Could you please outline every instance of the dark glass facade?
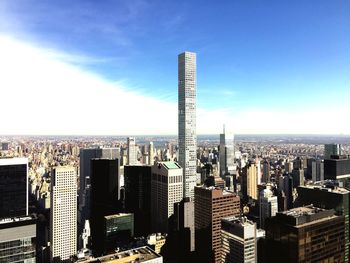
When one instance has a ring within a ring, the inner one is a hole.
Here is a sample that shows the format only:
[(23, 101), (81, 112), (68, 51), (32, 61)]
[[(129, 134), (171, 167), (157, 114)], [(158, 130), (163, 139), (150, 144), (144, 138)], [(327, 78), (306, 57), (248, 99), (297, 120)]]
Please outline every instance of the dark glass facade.
[(0, 218), (4, 218), (21, 216), (25, 216), (27, 213), (27, 164), (12, 164), (8, 165), (0, 165)]
[(90, 221), (91, 233), (92, 249), (95, 256), (99, 256), (103, 253), (104, 227), (104, 216), (111, 215), (118, 213), (120, 208), (119, 205), (118, 195), (119, 191), (119, 159), (91, 159), (91, 188), (90, 211)]
[(330, 179), (334, 180), (337, 179), (337, 176), (346, 175), (350, 174), (350, 159), (346, 158), (347, 159), (328, 159), (324, 160), (324, 175), (325, 179)]
[(150, 225), (151, 227), (151, 166), (147, 165), (125, 165), (124, 168), (125, 197), (125, 211), (128, 213), (134, 213), (135, 233), (136, 236), (141, 236), (150, 234), (151, 232)]
[(114, 215), (104, 216), (104, 251), (114, 251), (119, 242), (127, 244), (134, 235), (134, 214), (116, 214)]

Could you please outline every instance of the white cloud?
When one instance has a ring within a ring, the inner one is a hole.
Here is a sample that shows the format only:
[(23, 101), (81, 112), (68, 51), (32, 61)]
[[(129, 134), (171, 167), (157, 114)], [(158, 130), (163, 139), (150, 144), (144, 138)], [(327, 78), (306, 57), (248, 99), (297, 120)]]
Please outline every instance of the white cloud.
[[(0, 134), (81, 134), (87, 135), (108, 134), (112, 135), (153, 134), (177, 134), (177, 103), (165, 101), (138, 93), (124, 86), (123, 82), (112, 83), (90, 72), (85, 71), (67, 62), (77, 61), (75, 54), (70, 55), (50, 49), (37, 48), (31, 44), (24, 43), (0, 34)], [(302, 133), (329, 134), (350, 133), (350, 123), (343, 118), (350, 115), (350, 108), (346, 105), (335, 108), (324, 108), (313, 110), (298, 109), (297, 104), (294, 109), (283, 109), (269, 110), (249, 107), (249, 97), (245, 109), (225, 108), (218, 108), (214, 110), (203, 109), (199, 106), (197, 113), (197, 133), (202, 134), (219, 134), (222, 130), (222, 125), (226, 124), (227, 130), (237, 133), (248, 133), (252, 134), (263, 133)], [(198, 86), (198, 93), (202, 92)]]
[(128, 90), (119, 84), (110, 83), (96, 75), (85, 71), (77, 67), (61, 61), (59, 56), (52, 56), (53, 50), (45, 50), (36, 48), (30, 45), (21, 43), (13, 39), (2, 36), (0, 40), (0, 71), (1, 125), (0, 134), (164, 134), (175, 133), (177, 125), (176, 103), (164, 103), (154, 98), (141, 95)]

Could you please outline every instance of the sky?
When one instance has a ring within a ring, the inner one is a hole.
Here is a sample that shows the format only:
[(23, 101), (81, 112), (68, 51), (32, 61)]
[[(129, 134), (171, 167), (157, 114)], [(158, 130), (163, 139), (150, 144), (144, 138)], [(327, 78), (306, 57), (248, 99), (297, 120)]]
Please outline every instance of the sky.
[(95, 1), (91, 0), (59, 1), (29, 0), (1, 0), (0, 5), (0, 134), (105, 135), (177, 134), (177, 55), (184, 51), (197, 52), (197, 134), (219, 134), (225, 122), (226, 129), (238, 134), (350, 134), (350, 0), (302, 0), (226, 0), (221, 1), (119, 0)]

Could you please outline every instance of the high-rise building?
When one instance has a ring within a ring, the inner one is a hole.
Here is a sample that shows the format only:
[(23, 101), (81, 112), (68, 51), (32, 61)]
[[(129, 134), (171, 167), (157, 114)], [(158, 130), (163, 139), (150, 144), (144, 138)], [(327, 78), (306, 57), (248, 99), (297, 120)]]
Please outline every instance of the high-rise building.
[(324, 159), (330, 159), (332, 155), (339, 155), (343, 154), (341, 152), (341, 145), (339, 144), (325, 144), (324, 147)]
[(260, 193), (259, 203), (260, 219), (260, 228), (264, 229), (265, 225), (265, 222), (266, 218), (271, 218), (269, 217), (275, 216), (278, 211), (278, 197), (273, 194), (271, 185), (266, 185), (266, 189), (263, 189)]
[[(286, 174), (284, 175), (279, 177), (279, 189), (281, 192), (282, 190), (284, 194), (286, 199), (286, 203), (287, 209), (289, 209), (293, 207), (293, 187), (294, 189), (293, 182), (293, 177), (288, 174)], [(284, 210), (283, 208), (282, 210)]]
[(221, 240), (220, 236), (221, 222), (222, 217), (237, 216), (240, 214), (240, 198), (234, 193), (213, 187), (195, 187), (195, 241), (196, 251), (201, 262), (220, 262), (221, 258)]
[(128, 153), (127, 151), (128, 163), (130, 165), (137, 164), (137, 154), (136, 145), (136, 141), (134, 137), (128, 137), (127, 139)]
[(220, 172), (220, 176), (225, 179), (225, 175), (233, 174), (235, 170), (234, 153), (234, 135), (232, 134), (226, 134), (225, 132), (225, 128), (224, 126), (223, 132), (220, 136), (220, 150), (219, 154)]
[(94, 255), (99, 255), (105, 252), (103, 250), (104, 230), (103, 226), (104, 221), (104, 217), (110, 215), (118, 213), (119, 205), (119, 196), (120, 192), (119, 181), (119, 159), (91, 159), (91, 189), (90, 212), (90, 224), (91, 232), (92, 250)]
[(51, 194), (50, 217), (50, 258), (51, 262), (60, 262), (68, 259), (76, 254), (77, 250), (77, 177), (76, 168), (67, 166), (62, 166), (60, 167), (56, 167), (52, 169), (51, 178)]
[(350, 158), (347, 157), (349, 156), (336, 156), (336, 158), (330, 159), (325, 159), (324, 162), (324, 178), (326, 179), (337, 180), (350, 178)]
[(149, 165), (153, 165), (154, 163), (154, 147), (153, 142), (150, 142), (149, 145), (149, 159), (148, 163)]
[(266, 183), (270, 182), (270, 165), (269, 161), (265, 159), (263, 163), (262, 181), (262, 182)]
[(324, 164), (323, 160), (319, 160), (319, 159), (312, 162), (312, 181), (314, 182), (323, 181), (324, 179)]
[[(91, 171), (91, 159), (98, 158), (115, 159), (120, 157), (120, 148), (85, 148), (80, 150), (80, 170), (79, 179), (80, 183), (79, 194), (79, 200), (78, 223), (78, 235), (81, 236), (83, 232), (85, 221), (90, 219), (90, 191), (91, 187), (90, 183)], [(81, 238), (79, 238), (79, 243), (78, 245), (80, 249), (82, 246)]]
[(196, 54), (191, 52), (185, 52), (178, 55), (178, 135), (179, 151), (178, 162), (183, 169), (184, 183), (183, 191), (184, 191), (183, 197), (194, 197), (194, 188), (196, 185), (196, 165), (197, 157), (196, 152), (197, 148), (196, 127)]
[(326, 210), (310, 206), (296, 208), (283, 212), (277, 213), (275, 217), (267, 219), (265, 223), (266, 237), (266, 251), (270, 251), (267, 254), (267, 262), (275, 263), (283, 261), (287, 263), (316, 262), (344, 262), (344, 216), (338, 216), (334, 215), (334, 210)]
[(0, 160), (0, 219), (3, 218), (23, 216), (28, 215), (28, 158), (5, 158)]
[(129, 213), (134, 213), (135, 236), (145, 236), (151, 233), (151, 178), (152, 174), (150, 165), (125, 165), (124, 168), (125, 192), (125, 211)]
[(182, 201), (174, 204), (174, 213), (175, 229), (179, 234), (179, 239), (177, 243), (181, 246), (180, 253), (187, 254), (195, 250), (195, 236), (194, 213), (194, 201), (189, 198), (184, 198)]
[(297, 187), (303, 185), (304, 185), (304, 169), (299, 169), (300, 168), (296, 169), (293, 169), (292, 173), (293, 181), (293, 187)]
[(349, 255), (350, 248), (349, 233), (350, 220), (349, 215), (350, 207), (350, 191), (344, 188), (338, 187), (331, 182), (327, 182), (326, 184), (315, 184), (297, 187), (297, 197), (295, 201), (295, 206), (303, 206), (312, 204), (315, 206), (320, 207), (326, 209), (334, 209), (336, 214), (345, 217), (345, 222), (343, 230), (345, 234), (345, 262), (348, 262), (350, 258)]
[(253, 199), (257, 200), (258, 198), (258, 187), (257, 189), (258, 181), (258, 176), (257, 165), (252, 161), (251, 160), (247, 167), (247, 195)]
[(232, 217), (227, 217), (221, 220), (221, 237), (222, 247), (221, 258), (221, 262), (234, 263), (257, 263), (257, 247), (256, 224), (243, 216), (236, 217), (234, 216)]
[(158, 162), (152, 166), (151, 193), (151, 215), (152, 227), (153, 231), (158, 232), (168, 232), (168, 221), (169, 217), (173, 214), (174, 210), (174, 203), (180, 202), (182, 200), (183, 188), (183, 171), (179, 164), (175, 162)]
[(19, 262), (31, 263), (35, 263), (37, 255), (36, 253), (37, 239), (36, 235), (37, 231), (36, 224), (36, 218), (31, 216), (27, 216), (25, 217), (21, 217), (9, 218), (0, 220), (0, 262), (12, 263)]

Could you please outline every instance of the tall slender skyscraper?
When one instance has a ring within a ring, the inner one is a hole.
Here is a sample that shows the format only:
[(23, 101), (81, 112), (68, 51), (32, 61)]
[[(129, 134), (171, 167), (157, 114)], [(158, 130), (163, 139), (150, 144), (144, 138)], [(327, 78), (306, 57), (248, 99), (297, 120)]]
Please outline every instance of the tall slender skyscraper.
[(183, 169), (184, 183), (183, 192), (184, 190), (184, 197), (194, 197), (194, 188), (196, 184), (196, 150), (197, 146), (196, 129), (196, 54), (191, 52), (185, 52), (178, 55), (178, 132), (179, 154), (179, 163)]
[(60, 262), (68, 259), (72, 256), (76, 254), (77, 250), (77, 205), (77, 194), (76, 171), (74, 167), (70, 167), (55, 167), (52, 171), (51, 190), (50, 231), (50, 256), (51, 262)]

